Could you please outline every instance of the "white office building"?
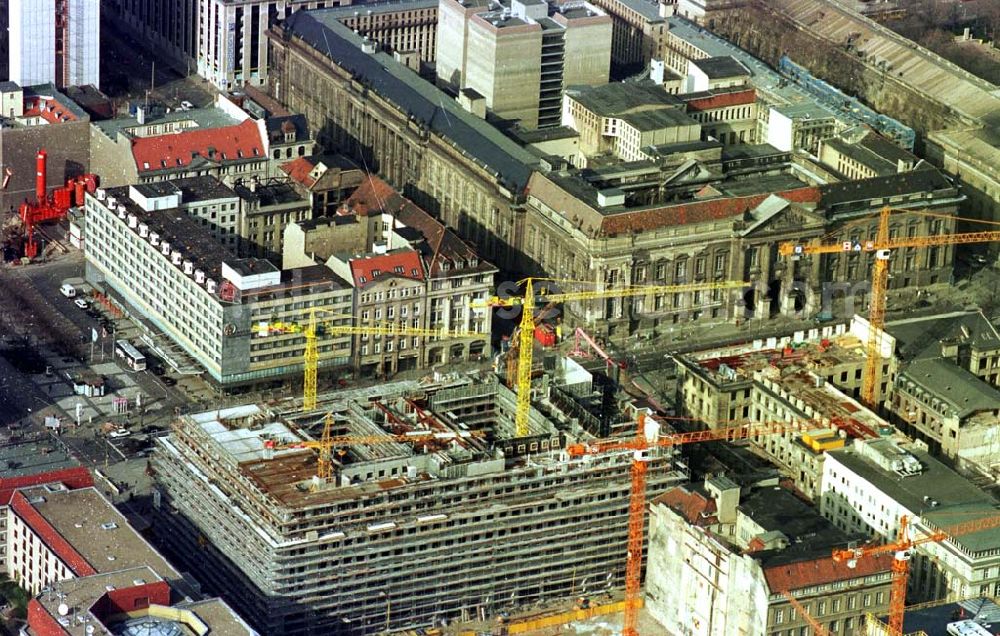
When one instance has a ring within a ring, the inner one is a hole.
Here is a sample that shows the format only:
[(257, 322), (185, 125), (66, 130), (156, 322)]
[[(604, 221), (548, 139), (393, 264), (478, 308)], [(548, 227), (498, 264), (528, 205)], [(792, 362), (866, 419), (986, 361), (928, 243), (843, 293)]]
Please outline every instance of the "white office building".
[[(820, 502), (822, 514), (846, 532), (863, 531), (888, 539), (897, 537), (900, 518), (905, 515), (911, 520), (911, 537), (917, 539), (933, 531), (997, 516), (998, 501), (915, 445), (901, 445), (890, 439), (856, 441), (850, 448), (827, 452), (823, 468)], [(1000, 593), (1000, 532), (993, 528), (957, 534), (941, 542), (929, 542), (918, 546), (911, 562), (909, 584), (910, 602), (938, 599), (956, 600), (977, 596), (994, 596)]]
[(52, 83), (59, 87), (91, 84), (98, 87), (100, 79), (99, 53), (100, 49), (100, 0), (7, 0), (9, 35), (8, 60), (10, 80), (24, 86)]
[(287, 18), (293, 11), (351, 4), (351, 0), (200, 0), (198, 12), (200, 42), (197, 51), (197, 69), (199, 74), (221, 89), (229, 89), (247, 84), (262, 85), (266, 81), (268, 62), (268, 43), (265, 33), (275, 22)]

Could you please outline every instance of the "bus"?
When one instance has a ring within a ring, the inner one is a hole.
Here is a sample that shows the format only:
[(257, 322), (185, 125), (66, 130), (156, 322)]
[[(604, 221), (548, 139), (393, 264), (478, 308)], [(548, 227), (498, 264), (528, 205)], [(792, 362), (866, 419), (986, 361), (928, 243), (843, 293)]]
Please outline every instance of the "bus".
[(142, 371), (146, 369), (146, 359), (128, 340), (117, 340), (115, 344), (115, 353), (117, 357), (122, 358), (130, 370), (135, 371)]

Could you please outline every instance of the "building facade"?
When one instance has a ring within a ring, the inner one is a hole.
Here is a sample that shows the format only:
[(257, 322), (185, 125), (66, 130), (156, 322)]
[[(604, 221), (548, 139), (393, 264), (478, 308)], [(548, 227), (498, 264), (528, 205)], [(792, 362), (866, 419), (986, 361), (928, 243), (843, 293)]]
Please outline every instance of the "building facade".
[[(283, 272), (264, 259), (238, 258), (235, 244), (221, 243), (208, 232), (202, 222), (177, 211), (182, 194), (167, 183), (103, 189), (86, 199), (86, 240), (87, 278), (96, 288), (120, 298), (129, 309), (148, 320), (202, 366), (211, 380), (224, 387), (302, 374), (305, 340), (301, 332), (254, 336), (253, 327), (273, 323), (307, 324), (310, 310), (318, 306), (337, 314), (350, 315), (352, 290), (328, 270), (319, 266)], [(350, 337), (335, 336), (319, 343), (319, 367), (345, 367), (350, 360)], [(236, 202), (228, 203), (234, 208), (222, 211), (230, 225), (223, 234), (234, 237), (237, 226)], [(192, 311), (178, 311), (177, 307), (190, 307)]]
[[(289, 107), (306, 115), (318, 132), (317, 141), (324, 146), (341, 148), (363, 167), (375, 173), (476, 245), (483, 257), (504, 268), (516, 269), (522, 261), (514, 246), (519, 244), (523, 218), (523, 189), (538, 159), (487, 123), (462, 109), (452, 98), (426, 84), (396, 60), (381, 52), (363, 53), (363, 39), (338, 21), (321, 12), (300, 12), (277, 29), (271, 43), (274, 51), (272, 93)], [(363, 90), (359, 80), (370, 83)], [(391, 84), (391, 93), (382, 89)]]
[[(920, 536), (957, 524), (995, 517), (997, 503), (994, 498), (913, 444), (904, 445), (885, 438), (854, 443), (850, 448), (828, 452), (824, 463), (820, 504), (823, 514), (839, 527), (849, 531), (866, 531), (887, 539), (896, 538), (901, 517), (906, 516), (912, 523), (911, 536)], [(955, 535), (943, 541), (924, 543), (916, 547), (911, 563), (908, 596), (908, 603), (940, 599), (954, 600), (980, 596), (994, 596), (1000, 589), (1000, 539), (994, 529)]]
[(40, 84), (53, 84), (60, 88), (89, 84), (97, 87), (100, 83), (99, 51), (100, 47), (100, 0), (7, 0), (5, 4), (8, 12), (8, 74), (10, 80), (24, 86)]
[[(349, 435), (417, 432), (427, 426), (453, 437), (442, 444), (401, 443), (349, 448), (337, 456), (333, 481), (312, 481), (316, 455), (311, 450), (289, 449), (266, 454), (265, 439), (318, 439), (319, 433), (295, 430), (283, 415), (276, 419), (254, 405), (181, 417), (154, 457), (159, 505), (155, 529), (175, 553), (200, 562), (205, 585), (237, 600), (254, 626), (270, 636), (370, 634), (386, 628), (388, 606), (389, 631), (413, 629), (484, 613), (490, 619), (506, 609), (567, 596), (583, 579), (620, 584), (624, 570), (629, 458), (613, 454), (594, 461), (560, 460), (561, 436), (549, 420), (533, 409), (529, 437), (512, 439), (514, 394), (497, 383), (461, 383), (451, 388), (435, 384), (383, 383), (375, 391), (360, 389), (331, 393), (336, 429)], [(669, 457), (657, 450), (650, 458), (649, 489), (653, 493), (677, 482), (682, 472), (671, 467)], [(474, 435), (460, 436), (463, 427), (488, 432), (508, 457), (531, 453), (531, 464), (509, 462)], [(312, 493), (298, 490), (303, 479), (314, 482)], [(566, 504), (553, 506), (553, 497), (563, 497)], [(194, 477), (200, 472), (210, 477), (210, 483)], [(309, 416), (322, 423), (322, 411)], [(207, 548), (197, 549), (199, 534)], [(218, 430), (224, 420), (230, 431)]]
[(176, 67), (190, 73), (195, 67), (199, 45), (204, 44), (204, 32), (199, 32), (201, 0), (177, 0), (171, 3), (151, 2), (144, 0), (117, 0), (104, 3), (106, 12), (114, 16), (120, 24), (130, 30), (140, 39), (146, 42), (164, 58)]
[(702, 484), (677, 486), (657, 498), (651, 507), (646, 609), (668, 630), (693, 636), (726, 636), (733, 634), (768, 636), (811, 632), (813, 626), (789, 600), (788, 595), (830, 634), (848, 636), (859, 633), (865, 613), (887, 611), (891, 578), (889, 557), (862, 562), (854, 569), (832, 563), (829, 553), (854, 538), (836, 529), (813, 508), (781, 487), (757, 487), (745, 493), (725, 476), (711, 476)]

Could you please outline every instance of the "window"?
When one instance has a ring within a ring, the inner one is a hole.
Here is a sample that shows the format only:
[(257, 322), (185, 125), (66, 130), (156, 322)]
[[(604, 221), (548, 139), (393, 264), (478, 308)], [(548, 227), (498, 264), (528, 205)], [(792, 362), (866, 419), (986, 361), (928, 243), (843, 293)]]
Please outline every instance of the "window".
[(775, 609), (774, 624), (782, 624), (784, 621), (784, 609)]
[(871, 600), (872, 602), (871, 594), (865, 594), (863, 598), (863, 606), (867, 608), (871, 606)]

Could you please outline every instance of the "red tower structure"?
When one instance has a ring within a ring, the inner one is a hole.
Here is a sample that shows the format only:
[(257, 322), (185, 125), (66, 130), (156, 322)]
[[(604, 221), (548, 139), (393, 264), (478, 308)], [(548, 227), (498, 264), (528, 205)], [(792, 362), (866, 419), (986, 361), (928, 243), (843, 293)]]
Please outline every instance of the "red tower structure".
[(85, 192), (94, 192), (98, 184), (98, 177), (90, 173), (66, 180), (65, 186), (54, 190), (51, 199), (47, 193), (47, 152), (41, 148), (36, 155), (36, 201), (32, 203), (27, 201), (21, 204), (19, 214), (25, 229), (26, 237), (24, 251), (24, 256), (30, 259), (37, 257), (38, 247), (34, 240), (35, 226), (47, 221), (63, 219), (70, 207), (83, 205)]

